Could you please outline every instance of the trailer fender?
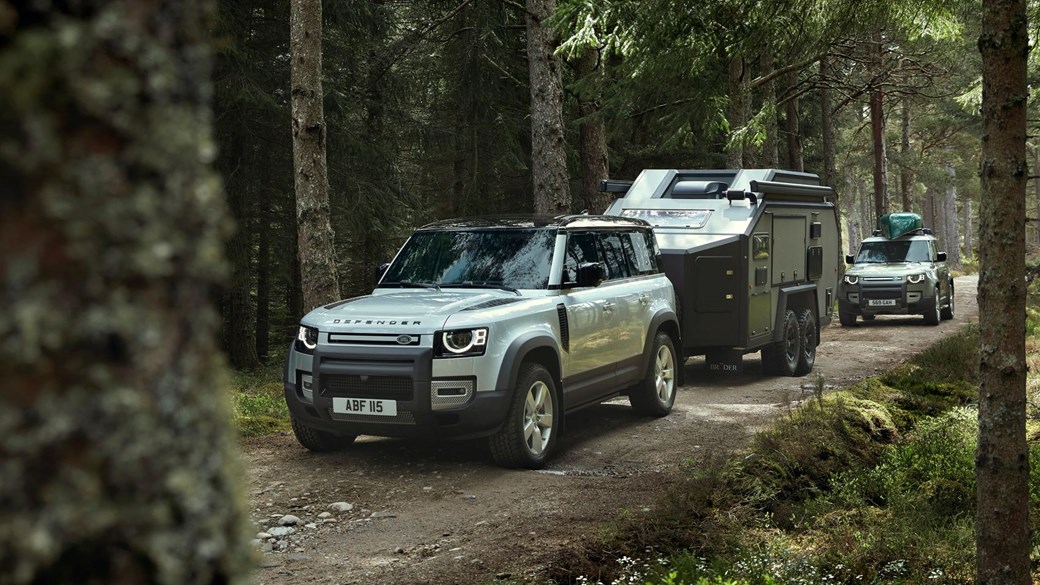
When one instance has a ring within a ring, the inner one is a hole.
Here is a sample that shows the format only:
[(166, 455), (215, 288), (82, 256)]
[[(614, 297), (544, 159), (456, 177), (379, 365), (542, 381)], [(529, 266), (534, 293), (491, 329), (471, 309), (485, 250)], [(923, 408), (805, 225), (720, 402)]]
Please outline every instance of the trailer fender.
[(678, 317), (673, 311), (666, 309), (661, 309), (651, 320), (644, 349), (641, 371), (645, 372), (649, 367), (652, 357), (654, 340), (658, 331), (663, 331), (671, 337), (676, 354), (676, 379), (679, 386), (684, 384), (684, 369), (685, 358), (683, 350), (680, 327)]
[[(796, 311), (807, 308), (816, 310), (817, 304), (817, 286), (812, 283), (780, 289), (776, 310), (774, 327), (772, 336), (773, 342), (781, 340), (783, 321), (787, 309), (792, 309)], [(817, 316), (817, 329), (819, 326), (819, 316)]]

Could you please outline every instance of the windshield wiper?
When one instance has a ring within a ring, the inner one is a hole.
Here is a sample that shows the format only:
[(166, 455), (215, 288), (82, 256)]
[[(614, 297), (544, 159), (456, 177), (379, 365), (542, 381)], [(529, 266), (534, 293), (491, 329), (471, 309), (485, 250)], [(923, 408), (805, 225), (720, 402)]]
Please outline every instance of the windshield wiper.
[(496, 289), (508, 291), (520, 296), (523, 296), (518, 289), (504, 284), (483, 283), (463, 282), (461, 283), (442, 283), (442, 286), (453, 288), (468, 288), (491, 289)]
[(434, 289), (438, 291), (441, 290), (439, 285), (435, 283), (428, 283), (404, 280), (396, 282), (384, 283), (386, 285), (395, 285), (404, 288), (419, 288)]

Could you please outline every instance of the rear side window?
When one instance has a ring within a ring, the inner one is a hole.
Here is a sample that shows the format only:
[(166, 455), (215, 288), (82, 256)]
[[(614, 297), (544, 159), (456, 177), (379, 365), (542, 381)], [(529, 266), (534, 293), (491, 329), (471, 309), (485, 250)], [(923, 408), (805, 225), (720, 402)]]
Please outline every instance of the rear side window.
[(616, 232), (603, 234), (601, 238), (604, 251), (604, 263), (606, 267), (609, 280), (626, 278), (632, 275), (635, 271), (631, 261), (632, 253), (626, 255), (622, 238), (622, 234)]
[(564, 265), (563, 283), (576, 283), (578, 267), (581, 264), (601, 261), (595, 234), (586, 232), (569, 234), (566, 257)]
[(623, 241), (627, 253), (631, 254), (632, 262), (636, 274), (652, 274), (658, 271), (656, 259), (653, 251), (652, 244), (649, 240), (650, 234), (645, 232), (636, 231), (625, 234)]

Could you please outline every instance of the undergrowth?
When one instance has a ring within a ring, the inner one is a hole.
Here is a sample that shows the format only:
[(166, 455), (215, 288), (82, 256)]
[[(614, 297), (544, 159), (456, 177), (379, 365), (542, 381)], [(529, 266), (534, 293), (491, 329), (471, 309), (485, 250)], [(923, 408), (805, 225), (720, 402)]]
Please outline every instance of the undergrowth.
[[(754, 437), (751, 448), (737, 459), (691, 465), (685, 478), (652, 512), (617, 523), (601, 541), (555, 562), (551, 577), (555, 583), (657, 583), (673, 585), (758, 585), (844, 583), (972, 583), (974, 573), (975, 448), (977, 439), (977, 367), (978, 327), (970, 326), (934, 345), (897, 370), (818, 397), (783, 416), (775, 425)], [(1034, 534), (1040, 533), (1040, 445), (1032, 444), (1031, 498)], [(1029, 328), (1040, 333), (1040, 312), (1031, 312)], [(652, 559), (620, 564), (610, 559)], [(1040, 396), (1035, 396), (1034, 411), (1040, 414)], [(1036, 426), (1030, 437), (1040, 436), (1040, 420)]]
[(240, 435), (249, 437), (269, 434), (290, 429), (288, 409), (285, 402), (281, 377), (281, 369), (277, 367), (267, 367), (248, 372), (233, 372), (229, 390), (232, 405), (233, 421)]

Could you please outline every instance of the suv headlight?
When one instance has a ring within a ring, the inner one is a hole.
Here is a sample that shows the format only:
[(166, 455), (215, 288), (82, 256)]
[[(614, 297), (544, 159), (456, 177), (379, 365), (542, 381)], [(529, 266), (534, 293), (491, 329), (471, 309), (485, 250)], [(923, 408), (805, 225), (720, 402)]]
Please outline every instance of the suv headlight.
[(484, 355), (486, 349), (488, 334), (488, 328), (474, 328), (470, 329), (449, 330), (443, 331), (437, 338), (438, 342), (435, 351), (435, 357), (468, 357)]
[(295, 349), (301, 353), (312, 354), (318, 342), (318, 329), (311, 327), (301, 325), (295, 343)]
[(845, 275), (844, 280), (845, 284), (854, 285), (858, 284), (859, 277), (855, 275)]
[(907, 281), (912, 284), (917, 284), (922, 282), (925, 278), (925, 274), (913, 274), (906, 277)]

